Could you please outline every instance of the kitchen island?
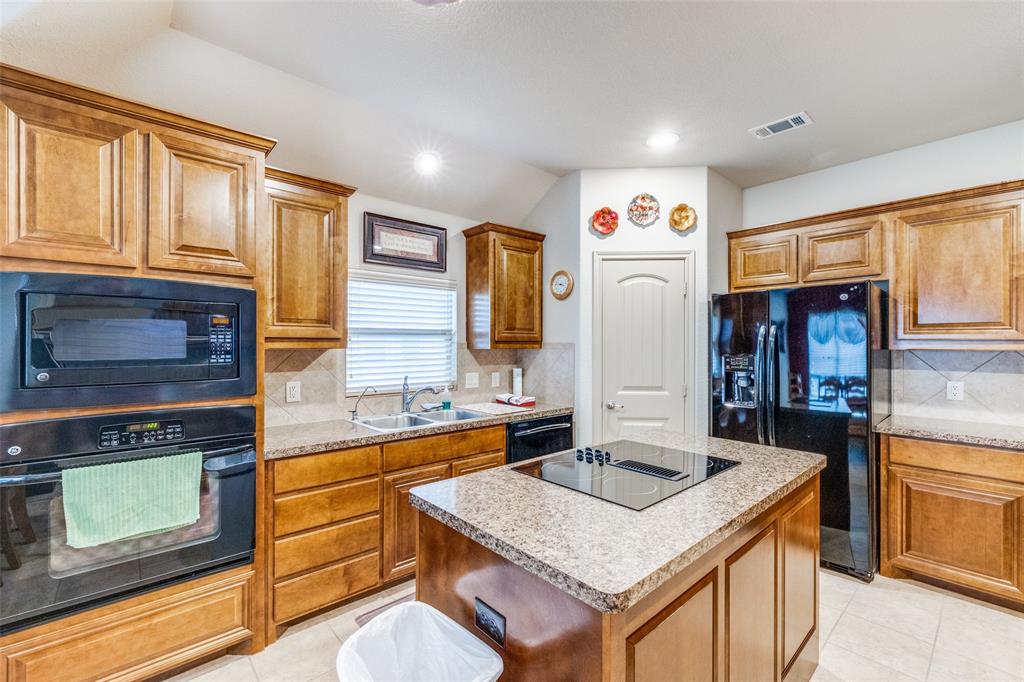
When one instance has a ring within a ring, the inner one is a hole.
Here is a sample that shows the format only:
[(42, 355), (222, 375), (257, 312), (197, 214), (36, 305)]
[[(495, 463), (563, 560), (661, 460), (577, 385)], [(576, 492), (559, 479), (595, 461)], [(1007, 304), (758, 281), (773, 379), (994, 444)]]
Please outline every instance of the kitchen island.
[(628, 435), (629, 440), (733, 460), (740, 464), (639, 511), (529, 476), (508, 466), (412, 489), (411, 502), (419, 511), (417, 598), (440, 609), (491, 645), (505, 660), (504, 680), (807, 680), (818, 664), (817, 579), (819, 536), (819, 474), (826, 462), (820, 455), (661, 431), (639, 431)]

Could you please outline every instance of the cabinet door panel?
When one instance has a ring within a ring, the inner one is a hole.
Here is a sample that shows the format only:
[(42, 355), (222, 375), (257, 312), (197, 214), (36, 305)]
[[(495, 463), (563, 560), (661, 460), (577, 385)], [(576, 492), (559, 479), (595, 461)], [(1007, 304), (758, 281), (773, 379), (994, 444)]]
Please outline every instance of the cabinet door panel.
[(156, 268), (252, 277), (254, 270), (255, 206), (257, 187), (257, 161), (255, 157), (225, 149), (204, 145), (162, 133), (151, 133), (150, 138), (150, 203), (148, 266)]
[(375, 552), (368, 555), (328, 566), (276, 584), (273, 589), (273, 616), (275, 621), (280, 623), (324, 607), (379, 585), (380, 556)]
[(766, 234), (731, 240), (729, 245), (730, 257), (730, 288), (759, 287), (792, 284), (798, 282), (798, 236), (794, 234)]
[(641, 627), (626, 638), (626, 682), (703, 682), (717, 679), (718, 636), (717, 617), (718, 587), (717, 570), (711, 572)]
[(870, 277), (880, 275), (883, 271), (884, 238), (882, 220), (873, 218), (868, 220), (851, 221), (823, 226), (802, 235), (802, 281), (810, 282), (859, 277)]
[(273, 238), (269, 282), (268, 326), (265, 333), (268, 338), (300, 338), (337, 340), (339, 348), (345, 346), (345, 280), (348, 272), (345, 258), (344, 237), (347, 232), (344, 225), (345, 213), (337, 197), (288, 191), (285, 183), (269, 182), (267, 188), (270, 204), (270, 225)]
[(890, 466), (888, 472), (889, 552), (892, 566), (1020, 601), (1024, 598), (1024, 577), (1021, 562), (1024, 515), (1024, 486), (903, 466)]
[(776, 672), (777, 568), (776, 531), (774, 525), (765, 529), (726, 560), (725, 594), (726, 638), (726, 679), (738, 682), (753, 680), (773, 680), (778, 678)]
[(383, 544), (383, 581), (388, 581), (411, 574), (415, 572), (417, 534), (417, 512), (409, 503), (409, 491), (417, 486), (449, 478), (450, 469), (448, 464), (421, 467), (384, 477), (383, 512), (384, 521)]
[(780, 538), (783, 563), (783, 588), (782, 635), (783, 665), (785, 670), (791, 666), (802, 646), (813, 633), (817, 625), (818, 602), (817, 597), (817, 576), (819, 561), (819, 503), (817, 495), (813, 493), (806, 496), (780, 518)]
[(0, 255), (89, 264), (134, 267), (138, 260), (138, 235), (141, 211), (139, 132), (132, 127), (36, 103), (5, 98), (0, 107), (0, 135), (4, 140), (0, 184), (5, 209), (0, 219), (4, 221), (0, 244)]
[(1024, 193), (1017, 193), (962, 202), (949, 206), (901, 213), (897, 220), (897, 298), (899, 302), (897, 335), (899, 339), (1003, 340), (1024, 341), (1024, 228), (1021, 223)]
[(535, 241), (498, 233), (494, 237), (494, 267), (495, 289), (493, 303), (494, 308), (493, 341), (497, 343), (541, 343), (542, 333), (542, 243)]

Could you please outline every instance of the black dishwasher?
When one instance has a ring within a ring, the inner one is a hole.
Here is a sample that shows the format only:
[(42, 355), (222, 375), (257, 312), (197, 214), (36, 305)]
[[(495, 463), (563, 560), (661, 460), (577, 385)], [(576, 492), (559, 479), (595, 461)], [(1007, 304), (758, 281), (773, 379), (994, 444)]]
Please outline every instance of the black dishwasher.
[(508, 464), (569, 449), (574, 447), (573, 426), (573, 414), (566, 414), (517, 422), (508, 424), (506, 430), (506, 451)]

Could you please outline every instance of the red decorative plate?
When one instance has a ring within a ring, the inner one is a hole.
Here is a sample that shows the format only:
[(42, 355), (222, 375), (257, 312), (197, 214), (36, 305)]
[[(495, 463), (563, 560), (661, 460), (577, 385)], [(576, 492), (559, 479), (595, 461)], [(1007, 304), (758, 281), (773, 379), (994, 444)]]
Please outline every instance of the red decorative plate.
[(618, 213), (608, 207), (604, 207), (594, 212), (591, 219), (591, 223), (594, 230), (604, 235), (612, 233), (618, 226)]

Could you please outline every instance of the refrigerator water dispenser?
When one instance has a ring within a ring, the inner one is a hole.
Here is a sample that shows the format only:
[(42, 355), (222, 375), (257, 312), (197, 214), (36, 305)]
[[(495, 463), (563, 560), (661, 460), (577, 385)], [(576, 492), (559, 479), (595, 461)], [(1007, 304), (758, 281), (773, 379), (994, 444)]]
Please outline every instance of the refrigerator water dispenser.
[(723, 383), (723, 403), (728, 406), (734, 407), (753, 408), (757, 406), (756, 401), (755, 356), (750, 354), (723, 355), (723, 373), (725, 381)]

